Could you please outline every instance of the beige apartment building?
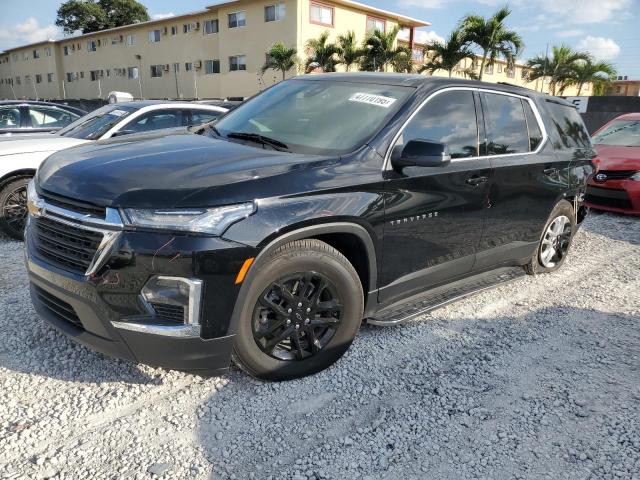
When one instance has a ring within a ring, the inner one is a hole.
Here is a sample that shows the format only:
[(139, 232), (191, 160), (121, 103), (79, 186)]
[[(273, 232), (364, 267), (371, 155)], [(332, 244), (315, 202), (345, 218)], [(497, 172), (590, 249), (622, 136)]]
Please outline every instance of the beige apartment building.
[[(125, 91), (137, 98), (221, 98), (250, 96), (280, 80), (282, 74), (269, 70), (262, 75), (261, 68), (266, 60), (266, 52), (275, 41), (296, 47), (300, 58), (304, 58), (306, 41), (328, 30), (331, 40), (350, 30), (354, 31), (359, 42), (364, 40), (368, 31), (378, 29), (387, 31), (397, 25), (403, 28), (399, 41), (412, 47), (415, 63), (423, 62), (422, 45), (414, 42), (416, 28), (427, 26), (431, 23), (348, 0), (239, 0), (220, 3), (195, 12), (53, 41), (47, 41), (8, 50), (0, 54), (0, 98), (83, 99), (106, 98), (110, 91)], [(526, 82), (526, 69), (519, 65), (511, 72), (502, 61), (485, 71), (484, 81), (502, 81), (546, 91), (546, 86), (540, 82)], [(302, 72), (292, 69), (286, 77), (294, 76)], [(460, 77), (466, 66), (462, 65), (455, 75)], [(583, 89), (584, 95), (590, 95), (590, 90)]]

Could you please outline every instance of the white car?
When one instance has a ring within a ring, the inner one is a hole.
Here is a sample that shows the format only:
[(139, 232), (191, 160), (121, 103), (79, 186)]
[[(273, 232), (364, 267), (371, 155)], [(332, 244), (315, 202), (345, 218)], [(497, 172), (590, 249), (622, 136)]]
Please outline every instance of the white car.
[(43, 160), (53, 153), (77, 145), (93, 141), (107, 139), (117, 136), (170, 128), (179, 128), (211, 122), (229, 110), (221, 106), (182, 102), (152, 101), (137, 101), (104, 106), (77, 120), (58, 132), (39, 135), (4, 137), (0, 140), (0, 229), (17, 240), (22, 238), (26, 216), (26, 186)]

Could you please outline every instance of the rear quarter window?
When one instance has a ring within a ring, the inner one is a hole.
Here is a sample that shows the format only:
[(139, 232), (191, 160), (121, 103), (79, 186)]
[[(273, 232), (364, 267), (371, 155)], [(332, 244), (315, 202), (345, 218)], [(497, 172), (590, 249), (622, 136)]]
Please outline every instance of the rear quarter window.
[(590, 138), (582, 119), (576, 108), (547, 100), (545, 106), (550, 118), (551, 126), (551, 133), (553, 140), (553, 144), (555, 149), (591, 148)]

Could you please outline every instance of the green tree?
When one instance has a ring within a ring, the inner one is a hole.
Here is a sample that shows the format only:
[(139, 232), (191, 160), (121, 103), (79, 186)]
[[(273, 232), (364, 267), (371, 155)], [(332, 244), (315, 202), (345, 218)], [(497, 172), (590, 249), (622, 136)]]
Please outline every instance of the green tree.
[(414, 63), (411, 48), (407, 45), (398, 45), (396, 54), (392, 60), (391, 65), (394, 72), (401, 73), (412, 73), (414, 70)]
[(329, 32), (325, 31), (316, 39), (309, 39), (306, 43), (305, 47), (306, 47), (307, 58), (305, 64), (305, 71), (308, 72), (316, 68), (320, 68), (324, 72), (335, 72), (335, 68), (339, 61), (337, 57), (340, 50), (336, 44), (328, 42)]
[[(419, 74), (425, 71), (431, 74), (438, 70), (443, 70), (448, 72), (449, 77), (451, 77), (454, 69), (466, 58), (474, 59), (474, 55), (464, 37), (464, 33), (459, 29), (455, 29), (447, 38), (443, 43), (435, 40), (428, 43), (424, 46), (423, 51), (426, 60), (419, 70)], [(465, 69), (464, 74), (473, 78), (477, 78), (473, 69)]]
[(518, 33), (507, 28), (504, 22), (511, 12), (508, 7), (503, 7), (488, 19), (477, 15), (469, 15), (462, 19), (460, 25), (466, 41), (477, 46), (481, 52), (481, 61), (478, 79), (482, 81), (485, 65), (493, 65), (498, 58), (504, 58), (509, 68), (514, 67), (516, 57), (522, 50), (524, 46), (523, 40)]
[(146, 7), (135, 0), (68, 0), (59, 7), (57, 14), (56, 25), (63, 28), (64, 32), (70, 34), (80, 30), (83, 34), (150, 20)]
[(550, 89), (552, 95), (561, 95), (567, 87), (575, 83), (575, 71), (580, 62), (585, 62), (590, 59), (589, 53), (576, 51), (565, 45), (552, 47), (551, 57), (544, 56), (540, 55), (530, 59), (527, 63), (529, 70), (528, 77), (530, 81), (548, 77)]
[(349, 71), (352, 66), (357, 64), (364, 53), (357, 45), (356, 36), (354, 31), (348, 31), (346, 34), (338, 36), (338, 46), (339, 50), (338, 55), (338, 59), (339, 63), (345, 66), (346, 71)]
[(615, 67), (610, 63), (602, 61), (596, 61), (592, 58), (588, 58), (587, 60), (577, 62), (573, 67), (573, 83), (578, 86), (577, 94), (575, 95), (579, 96), (585, 84), (591, 83), (594, 84), (594, 89), (598, 83), (598, 88), (603, 89), (600, 85), (609, 82), (611, 78), (615, 77), (617, 73)]
[(297, 49), (287, 47), (281, 42), (276, 42), (267, 52), (267, 58), (261, 70), (263, 74), (266, 70), (271, 69), (281, 71), (283, 81), (285, 78), (286, 72), (295, 66), (298, 61), (297, 56)]
[(396, 40), (400, 27), (396, 26), (387, 33), (376, 30), (368, 35), (365, 39), (362, 46), (363, 54), (361, 62), (361, 69), (365, 71), (385, 71), (388, 66), (395, 66), (402, 62), (402, 58), (406, 53), (406, 46), (397, 46)]

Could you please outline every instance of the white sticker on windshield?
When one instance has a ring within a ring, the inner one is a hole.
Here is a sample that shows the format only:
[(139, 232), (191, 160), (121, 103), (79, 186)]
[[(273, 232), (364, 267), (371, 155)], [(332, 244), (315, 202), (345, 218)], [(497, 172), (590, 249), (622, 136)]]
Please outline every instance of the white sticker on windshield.
[(114, 110), (110, 112), (110, 114), (119, 117), (125, 116), (129, 113), (127, 111), (121, 110)]
[(365, 93), (358, 92), (353, 94), (349, 99), (349, 101), (369, 104), (379, 106), (385, 108), (389, 108), (396, 100), (395, 98)]

